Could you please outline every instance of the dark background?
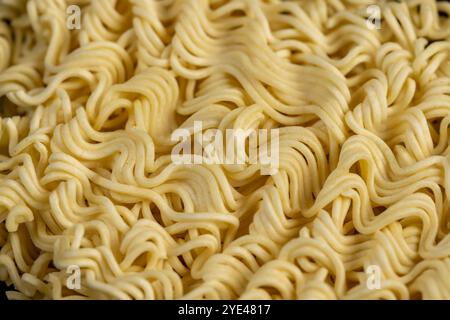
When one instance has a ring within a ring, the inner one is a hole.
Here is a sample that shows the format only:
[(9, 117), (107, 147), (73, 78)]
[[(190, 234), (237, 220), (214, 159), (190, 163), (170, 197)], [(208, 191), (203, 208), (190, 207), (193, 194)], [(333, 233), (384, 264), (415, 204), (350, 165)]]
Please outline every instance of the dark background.
[(12, 290), (14, 290), (14, 287), (12, 286), (8, 287), (4, 282), (0, 281), (0, 301), (4, 301), (6, 300), (6, 296), (5, 291)]

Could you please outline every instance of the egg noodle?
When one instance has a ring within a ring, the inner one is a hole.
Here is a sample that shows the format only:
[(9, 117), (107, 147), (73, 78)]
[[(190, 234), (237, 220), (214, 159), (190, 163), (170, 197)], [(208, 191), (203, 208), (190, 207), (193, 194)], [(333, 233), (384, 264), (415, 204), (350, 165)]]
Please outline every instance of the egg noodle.
[[(450, 299), (450, 2), (430, 0), (392, 1), (354, 0), (229, 0), (0, 0), (0, 280), (11, 286), (8, 299)], [(278, 165), (275, 174), (261, 174), (261, 162), (229, 163), (173, 163), (171, 155), (176, 144), (171, 133), (180, 128), (194, 134), (194, 123), (201, 123), (201, 130), (216, 129), (224, 134), (227, 129), (278, 130)]]

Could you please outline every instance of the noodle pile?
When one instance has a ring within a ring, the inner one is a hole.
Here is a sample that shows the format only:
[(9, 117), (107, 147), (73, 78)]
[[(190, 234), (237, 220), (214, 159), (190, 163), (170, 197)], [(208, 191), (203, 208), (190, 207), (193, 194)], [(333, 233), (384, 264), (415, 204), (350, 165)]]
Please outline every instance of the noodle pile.
[[(295, 1), (257, 0), (0, 0), (0, 280), (16, 289), (6, 294), (11, 299), (450, 299), (450, 3), (433, 1), (311, 0)], [(174, 129), (191, 129), (197, 120), (207, 129), (279, 129), (279, 172), (263, 176), (260, 164), (175, 164), (171, 159)], [(68, 29), (69, 6), (80, 8), (81, 28)], [(72, 288), (66, 284), (74, 267), (80, 270), (80, 286)], [(380, 29), (371, 24), (371, 4), (380, 7)], [(374, 288), (369, 285), (372, 270), (379, 271), (379, 284)]]

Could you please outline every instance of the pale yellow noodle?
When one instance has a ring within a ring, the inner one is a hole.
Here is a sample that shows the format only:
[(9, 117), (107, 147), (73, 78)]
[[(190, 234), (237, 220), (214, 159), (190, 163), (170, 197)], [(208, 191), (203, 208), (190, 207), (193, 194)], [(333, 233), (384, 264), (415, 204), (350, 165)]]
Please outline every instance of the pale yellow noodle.
[[(434, 1), (316, 0), (0, 0), (0, 280), (13, 287), (6, 297), (14, 299), (450, 299), (450, 3)], [(279, 129), (279, 169), (274, 175), (262, 175), (263, 164), (175, 164), (170, 157), (176, 143), (170, 136), (177, 129), (185, 129), (194, 137), (194, 126), (201, 121), (203, 130), (252, 129)], [(80, 8), (81, 29), (68, 28), (68, 6)], [(68, 286), (73, 266), (80, 269), (80, 287)], [(373, 288), (367, 282), (374, 266), (380, 273), (379, 287)], [(370, 24), (373, 5), (380, 9), (380, 30)]]

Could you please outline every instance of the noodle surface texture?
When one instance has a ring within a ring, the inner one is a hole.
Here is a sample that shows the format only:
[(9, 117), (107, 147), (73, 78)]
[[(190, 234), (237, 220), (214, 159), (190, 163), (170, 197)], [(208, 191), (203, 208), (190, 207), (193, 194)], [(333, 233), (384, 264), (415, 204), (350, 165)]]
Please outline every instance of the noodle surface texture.
[[(12, 288), (7, 294), (8, 299), (450, 299), (450, 2), (441, 1), (305, 0), (301, 1), (239, 0), (0, 0), (0, 280)], [(261, 162), (175, 164), (170, 157), (177, 143), (171, 133), (183, 128), (194, 136), (194, 123), (200, 122), (204, 130), (249, 129), (279, 131), (279, 160), (277, 173), (264, 175)], [(374, 23), (379, 8), (379, 27)]]

